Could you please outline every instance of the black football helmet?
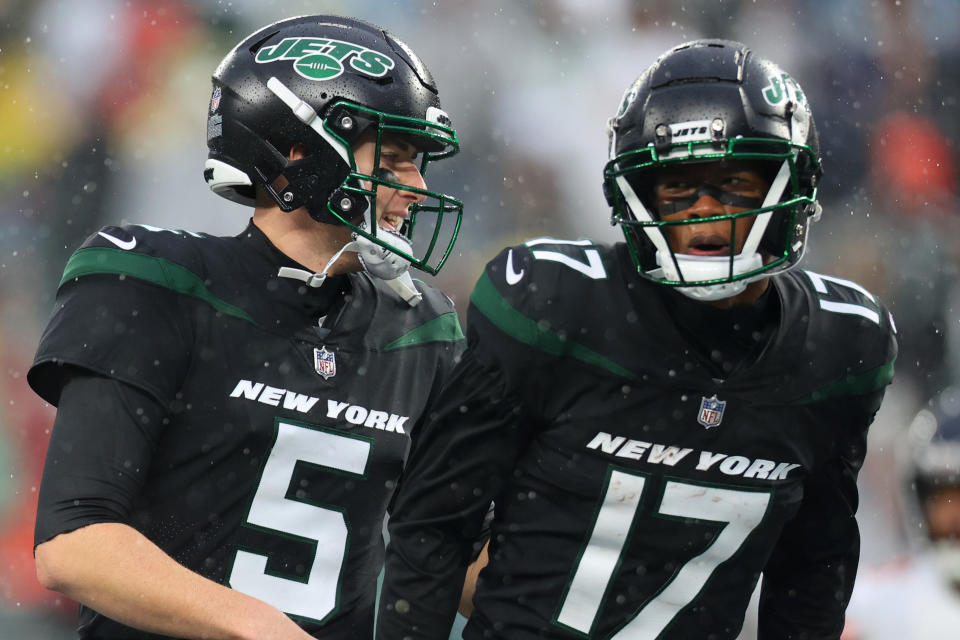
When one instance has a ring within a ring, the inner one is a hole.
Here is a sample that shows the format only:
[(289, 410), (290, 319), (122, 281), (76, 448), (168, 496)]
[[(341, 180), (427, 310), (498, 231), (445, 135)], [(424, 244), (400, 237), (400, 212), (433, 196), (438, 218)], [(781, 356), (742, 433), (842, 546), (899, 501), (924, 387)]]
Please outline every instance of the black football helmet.
[[(405, 44), (380, 27), (353, 18), (325, 15), (288, 18), (260, 29), (238, 44), (215, 69), (207, 130), (209, 153), (204, 175), (212, 190), (225, 198), (254, 207), (256, 186), (262, 187), (284, 212), (303, 207), (319, 222), (347, 225), (358, 235), (403, 258), (424, 271), (435, 275), (450, 253), (462, 220), (462, 202), (441, 193), (397, 184), (395, 173), (376, 168), (371, 175), (359, 173), (351, 146), (367, 131), (376, 133), (375, 168), (379, 166), (383, 135), (401, 135), (420, 151), (420, 171), (425, 174), (428, 163), (457, 154), (460, 142), (448, 116), (441, 108), (435, 80), (416, 54)], [(412, 206), (399, 235), (379, 228), (376, 223), (376, 192), (378, 184), (424, 195), (426, 200)], [(414, 255), (412, 241), (415, 228), (428, 227), (421, 256)], [(308, 148), (308, 157), (289, 162), (287, 153), (295, 142)]]
[[(816, 196), (821, 171), (817, 133), (806, 97), (796, 81), (770, 61), (758, 56), (743, 44), (724, 40), (698, 40), (674, 48), (662, 56), (626, 90), (617, 115), (609, 120), (610, 158), (604, 170), (604, 190), (612, 209), (612, 223), (621, 226), (641, 277), (675, 288), (698, 300), (715, 300), (736, 295), (750, 282), (790, 268), (800, 260), (806, 247), (808, 223), (821, 215)], [(759, 207), (754, 204), (747, 211), (696, 220), (661, 221), (652, 201), (653, 178), (659, 170), (680, 164), (729, 161), (744, 160), (767, 162), (771, 187)], [(668, 241), (665, 227), (700, 222), (729, 221), (732, 246), (736, 219), (749, 216), (756, 218), (740, 254), (727, 256), (694, 256), (674, 253)]]

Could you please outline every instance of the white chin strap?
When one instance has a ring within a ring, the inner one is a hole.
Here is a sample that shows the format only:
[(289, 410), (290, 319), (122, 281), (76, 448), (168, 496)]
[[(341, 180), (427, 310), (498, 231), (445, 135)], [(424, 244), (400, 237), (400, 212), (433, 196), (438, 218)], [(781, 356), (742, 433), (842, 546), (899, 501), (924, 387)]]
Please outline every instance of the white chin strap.
[[(649, 271), (650, 276), (667, 280), (693, 282), (708, 280), (721, 280), (753, 271), (763, 266), (763, 260), (758, 250), (759, 245), (773, 212), (767, 211), (756, 216), (741, 252), (733, 257), (732, 272), (729, 256), (697, 256), (672, 252), (663, 232), (657, 227), (643, 227), (643, 230), (656, 248), (655, 258), (659, 268)], [(748, 279), (701, 286), (675, 287), (679, 292), (693, 299), (701, 301), (713, 301), (732, 297), (744, 291), (748, 283), (766, 276), (762, 274)], [(632, 189), (629, 183), (622, 175), (615, 178), (624, 198), (638, 220), (653, 222), (654, 218)], [(790, 179), (790, 167), (788, 161), (784, 161), (772, 183), (760, 208), (771, 206), (779, 201)]]
[[(409, 273), (409, 262), (403, 257), (365, 237), (355, 233), (353, 242), (349, 243), (347, 247), (353, 246), (350, 250), (356, 251), (360, 262), (366, 272), (375, 277), (379, 278), (411, 306), (415, 306), (422, 300), (422, 294), (417, 290)], [(412, 247), (408, 239), (400, 234), (380, 228), (377, 232), (378, 239), (407, 254), (412, 254)]]
[[(730, 273), (730, 256), (698, 256), (683, 254), (675, 254), (677, 266), (669, 254), (665, 256), (658, 250), (656, 259), (661, 268), (656, 270), (665, 280), (678, 281), (682, 279), (686, 281), (698, 281), (729, 277)], [(679, 292), (693, 299), (703, 301), (713, 301), (732, 297), (744, 291), (748, 282), (744, 280), (734, 281), (702, 286), (678, 287)], [(748, 254), (742, 253), (733, 258), (733, 275), (737, 276), (760, 268), (764, 265), (761, 256), (756, 252)]]
[[(321, 272), (315, 273), (305, 270), (281, 266), (277, 276), (301, 280), (311, 287), (318, 288), (323, 284), (332, 265), (347, 251), (356, 252), (363, 269), (372, 276), (380, 279), (412, 307), (417, 305), (422, 299), (422, 294), (417, 290), (409, 273), (409, 263), (406, 259), (365, 237), (354, 233), (353, 240), (345, 245), (330, 259)], [(412, 253), (412, 248), (408, 240), (401, 235), (384, 229), (378, 229), (378, 238), (396, 248), (407, 253)]]

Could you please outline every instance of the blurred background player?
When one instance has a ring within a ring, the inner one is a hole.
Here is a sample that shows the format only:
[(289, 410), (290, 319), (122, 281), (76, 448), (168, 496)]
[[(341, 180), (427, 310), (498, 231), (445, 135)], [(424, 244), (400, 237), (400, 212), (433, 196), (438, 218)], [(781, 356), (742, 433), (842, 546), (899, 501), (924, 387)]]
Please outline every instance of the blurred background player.
[(478, 528), (493, 502), (488, 564), (480, 573), (464, 638), (553, 639), (636, 637), (665, 640), (738, 637), (752, 592), (760, 579), (759, 638), (839, 637), (859, 560), (856, 477), (865, 455), (867, 432), (892, 376), (897, 347), (891, 315), (873, 294), (852, 281), (795, 268), (806, 251), (809, 225), (819, 219), (820, 146), (807, 95), (785, 70), (736, 41), (698, 39), (665, 52), (627, 90), (611, 123), (604, 189), (626, 242), (608, 246), (585, 240), (536, 239), (507, 249), (489, 263), (474, 289), (468, 314), (468, 347), (416, 441), (395, 498), (376, 637), (446, 638)]
[(960, 626), (960, 388), (950, 387), (916, 415), (898, 443), (898, 458), (907, 535), (913, 542), (913, 553), (858, 575), (843, 640), (936, 640), (955, 637)]
[[(383, 557), (382, 521), (414, 429), (461, 346), (462, 334), (449, 297), (408, 275), (410, 265), (432, 273), (441, 267), (455, 239), (461, 213), (459, 201), (428, 190), (422, 175), (430, 161), (454, 155), (460, 148), (429, 71), (408, 47), (382, 28), (351, 18), (315, 14), (269, 24), (240, 42), (214, 71), (207, 131), (209, 154), (203, 177), (214, 192), (254, 208), (247, 230), (229, 238), (143, 225), (108, 226), (91, 236), (68, 262), (57, 293), (56, 307), (27, 378), (34, 390), (58, 409), (41, 483), (35, 535), (37, 574), (42, 584), (80, 602), (80, 638), (363, 638), (372, 636), (376, 583)], [(428, 237), (421, 252), (414, 245), (414, 228)]]

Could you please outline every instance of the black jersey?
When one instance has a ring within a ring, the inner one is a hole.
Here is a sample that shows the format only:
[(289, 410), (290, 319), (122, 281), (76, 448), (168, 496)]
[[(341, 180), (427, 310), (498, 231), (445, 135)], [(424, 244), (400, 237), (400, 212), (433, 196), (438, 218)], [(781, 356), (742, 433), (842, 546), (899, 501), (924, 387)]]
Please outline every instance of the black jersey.
[(773, 326), (757, 349), (743, 348), (740, 366), (721, 368), (680, 329), (663, 297), (681, 295), (639, 278), (625, 247), (542, 239), (508, 249), (490, 263), (473, 291), (468, 318), (468, 350), (438, 400), (437, 417), (419, 432), (395, 501), (377, 638), (445, 638), (473, 535), (490, 501), (495, 501), (488, 566), (482, 571), (464, 638), (541, 638), (724, 639), (737, 637), (752, 592), (762, 573), (761, 638), (838, 638), (858, 558), (856, 475), (865, 454), (866, 432), (892, 374), (897, 345), (890, 315), (872, 294), (853, 282), (798, 270), (773, 277), (770, 304), (777, 305)]
[[(143, 226), (107, 227), (91, 237), (69, 260), (59, 288), (54, 315), (42, 339), (28, 381), (41, 396), (56, 405), (64, 384), (79, 371), (104, 376), (147, 393), (166, 409), (163, 424), (134, 425), (139, 433), (110, 436), (111, 424), (83, 436), (104, 446), (85, 447), (93, 458), (74, 454), (53, 435), (38, 512), (37, 543), (86, 524), (115, 519), (97, 504), (123, 504), (124, 492), (134, 494), (123, 521), (135, 527), (186, 568), (275, 605), (319, 638), (370, 636), (377, 578), (383, 563), (383, 516), (409, 448), (411, 432), (464, 342), (450, 299), (429, 285), (416, 283), (424, 299), (412, 308), (377, 280), (360, 273), (329, 278), (319, 289), (277, 275), (279, 266), (300, 267), (274, 247), (253, 224), (238, 237), (215, 237)], [(81, 612), (81, 636), (92, 638), (153, 638), (86, 609)], [(130, 439), (142, 445), (117, 445)]]

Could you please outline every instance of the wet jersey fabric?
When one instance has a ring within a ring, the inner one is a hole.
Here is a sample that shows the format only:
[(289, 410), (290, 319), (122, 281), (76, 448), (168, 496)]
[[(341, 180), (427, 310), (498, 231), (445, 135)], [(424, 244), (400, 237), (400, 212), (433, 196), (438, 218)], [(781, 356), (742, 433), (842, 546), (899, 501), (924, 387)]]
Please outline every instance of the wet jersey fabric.
[(838, 638), (858, 563), (856, 475), (865, 454), (866, 432), (890, 380), (897, 347), (891, 316), (874, 296), (853, 282), (798, 270), (774, 277), (767, 302), (774, 309), (771, 323), (759, 317), (754, 338), (714, 349), (735, 355), (733, 363), (698, 345), (675, 320), (678, 305), (663, 300), (679, 294), (638, 278), (625, 246), (541, 239), (507, 249), (489, 264), (473, 291), (467, 327), (468, 350), (438, 400), (436, 417), (418, 433), (393, 509), (377, 638), (445, 638), (475, 531), (491, 499), (495, 505), (488, 566), (482, 571), (464, 638), (735, 639), (752, 591), (763, 574), (760, 638)]
[[(279, 267), (303, 268), (278, 251), (252, 223), (239, 237), (216, 237), (141, 226), (107, 227), (93, 236), (70, 258), (58, 291), (56, 307), (27, 378), (35, 391), (56, 405), (66, 384), (99, 376), (117, 387), (103, 402), (117, 405), (116, 420), (60, 427), (70, 416), (57, 416), (38, 513), (36, 543), (93, 522), (120, 521), (135, 527), (186, 568), (277, 606), (318, 638), (371, 636), (376, 584), (383, 558), (382, 519), (409, 448), (411, 434), (464, 342), (451, 301), (438, 290), (417, 281), (424, 300), (412, 309), (379, 281), (361, 273), (329, 278), (319, 289), (277, 275)], [(79, 631), (83, 638), (159, 638), (124, 626), (83, 607)]]

